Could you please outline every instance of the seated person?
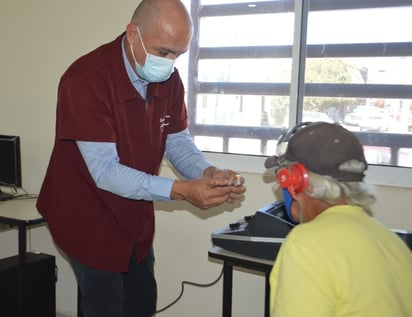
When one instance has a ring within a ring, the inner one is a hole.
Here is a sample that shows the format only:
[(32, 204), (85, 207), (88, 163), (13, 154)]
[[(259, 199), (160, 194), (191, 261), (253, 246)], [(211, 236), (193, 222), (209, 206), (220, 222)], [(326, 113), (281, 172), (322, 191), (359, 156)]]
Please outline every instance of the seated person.
[(342, 316), (361, 317), (370, 316), (377, 317), (381, 316), (412, 317), (412, 254), (405, 243), (393, 232), (371, 217), (370, 205), (375, 201), (374, 196), (368, 193), (362, 180), (367, 166), (362, 147), (355, 135), (337, 124), (321, 123), (305, 123), (293, 128), (279, 139), (277, 156), (269, 157), (264, 164), (268, 169), (274, 166), (279, 184), (283, 189), (288, 212), (295, 222), (299, 223), (289, 234), (281, 248), (270, 276), (271, 296), (270, 294), (271, 317), (323, 317)]

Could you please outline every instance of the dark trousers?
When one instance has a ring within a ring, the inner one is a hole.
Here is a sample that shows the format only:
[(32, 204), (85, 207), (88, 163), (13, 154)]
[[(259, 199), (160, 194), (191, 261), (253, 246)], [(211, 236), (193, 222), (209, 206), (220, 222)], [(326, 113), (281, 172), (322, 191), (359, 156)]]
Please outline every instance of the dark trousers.
[(125, 273), (103, 271), (94, 269), (84, 265), (71, 258), (69, 259), (75, 274), (81, 294), (81, 309), (83, 317), (149, 317), (154, 315), (156, 309), (157, 289), (154, 273), (154, 256), (152, 250), (145, 259), (140, 263), (136, 262), (135, 252), (132, 254), (129, 265), (129, 271)]

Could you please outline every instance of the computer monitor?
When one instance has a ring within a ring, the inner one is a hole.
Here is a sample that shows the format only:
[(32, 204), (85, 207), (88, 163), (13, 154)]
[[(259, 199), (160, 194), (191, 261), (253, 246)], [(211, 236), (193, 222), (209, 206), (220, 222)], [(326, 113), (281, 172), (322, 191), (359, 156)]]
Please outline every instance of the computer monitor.
[[(0, 135), (0, 186), (5, 187), (9, 187), (14, 190), (22, 186), (21, 169), (20, 142), (20, 136)], [(6, 200), (11, 199), (15, 196), (10, 193), (2, 192), (0, 188), (0, 200)]]

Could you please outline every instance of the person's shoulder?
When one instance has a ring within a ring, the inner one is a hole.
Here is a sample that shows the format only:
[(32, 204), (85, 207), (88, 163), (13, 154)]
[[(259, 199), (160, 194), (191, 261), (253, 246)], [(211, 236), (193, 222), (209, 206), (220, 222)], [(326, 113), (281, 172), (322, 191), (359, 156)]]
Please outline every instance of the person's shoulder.
[(113, 40), (107, 43), (103, 44), (78, 58), (70, 65), (66, 71), (63, 76), (74, 76), (82, 74), (101, 72), (112, 64), (115, 59), (114, 56), (121, 57), (121, 41), (122, 35)]
[(337, 222), (335, 219), (335, 214), (333, 211), (329, 212), (329, 211), (319, 215), (311, 221), (296, 225), (288, 235), (289, 240), (294, 243), (304, 244), (313, 242), (320, 241), (327, 238), (335, 232), (336, 232), (337, 228), (336, 226)]

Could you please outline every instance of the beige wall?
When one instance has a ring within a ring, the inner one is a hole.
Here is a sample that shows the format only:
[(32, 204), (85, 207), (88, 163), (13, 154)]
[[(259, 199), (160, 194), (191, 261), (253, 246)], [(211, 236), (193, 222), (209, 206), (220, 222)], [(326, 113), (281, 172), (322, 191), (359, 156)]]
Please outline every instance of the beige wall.
[[(63, 1), (40, 0), (36, 1), (20, 0), (3, 0), (0, 9), (0, 36), (2, 48), (0, 54), (0, 133), (21, 135), (22, 141), (23, 184), (29, 193), (38, 193), (44, 174), (53, 142), (56, 92), (60, 76), (73, 60), (99, 45), (111, 40), (123, 31), (138, 1), (79, 0)], [(159, 309), (174, 300), (179, 293), (182, 279), (205, 284), (213, 280), (220, 274), (221, 264), (208, 260), (207, 251), (211, 247), (210, 236), (211, 232), (246, 215), (253, 214), (257, 208), (273, 200), (271, 184), (266, 182), (261, 174), (241, 171), (246, 178), (248, 189), (245, 201), (240, 206), (226, 206), (208, 211), (200, 211), (187, 204), (158, 204), (155, 245), (156, 257), (156, 271), (159, 289)], [(57, 307), (60, 316), (75, 316), (76, 306), (76, 286), (72, 272), (64, 258), (55, 247), (46, 227), (32, 228), (30, 235), (31, 249), (56, 255), (59, 272), (57, 287)], [(412, 230), (412, 189), (376, 186), (375, 190), (379, 197), (375, 209), (376, 217), (389, 226)], [(183, 298), (174, 306), (158, 316), (219, 316), (221, 307), (221, 281), (211, 288), (197, 288), (186, 286)], [(240, 317), (263, 316), (263, 297), (264, 281), (262, 276), (239, 270), (234, 273), (234, 316)], [(1, 233), (0, 258), (15, 254), (17, 247), (17, 231), (4, 229)], [(172, 171), (165, 165), (161, 174), (173, 176)]]

